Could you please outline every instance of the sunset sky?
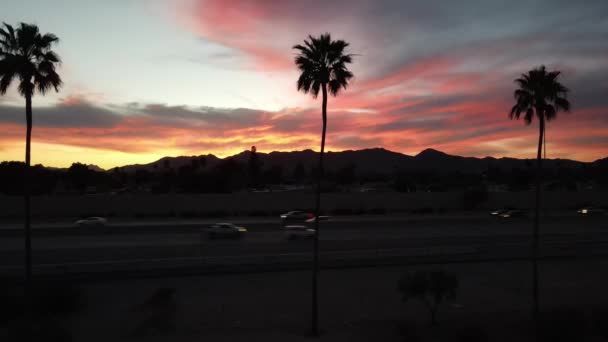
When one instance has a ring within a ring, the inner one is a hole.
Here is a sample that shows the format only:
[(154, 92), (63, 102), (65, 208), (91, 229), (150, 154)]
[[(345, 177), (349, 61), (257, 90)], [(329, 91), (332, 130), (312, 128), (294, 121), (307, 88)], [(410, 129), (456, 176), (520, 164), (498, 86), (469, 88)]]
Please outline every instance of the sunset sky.
[[(349, 52), (356, 54), (351, 69), (356, 76), (350, 87), (337, 98), (329, 98), (328, 149), (332, 151), (378, 147), (413, 155), (428, 147), (463, 156), (534, 157), (539, 127), (509, 120), (508, 113), (513, 103), (514, 78), (539, 64), (562, 71), (561, 80), (571, 91), (572, 113), (558, 113), (558, 119), (547, 126), (547, 157), (591, 161), (608, 156), (608, 1), (536, 0), (485, 1), (317, 0), (298, 1), (154, 0), (52, 0), (0, 0), (0, 20), (16, 26), (19, 22), (36, 23), (42, 31), (55, 33), (61, 40), (56, 49), (63, 61), (60, 71), (65, 84), (59, 93), (34, 97), (33, 163), (62, 167), (78, 161), (108, 168), (119, 165), (151, 162), (165, 156), (213, 154), (226, 157), (256, 145), (259, 152), (319, 149), (321, 125), (320, 100), (297, 92), (293, 45), (301, 42), (309, 34), (331, 33), (333, 38), (350, 42)], [(25, 123), (24, 102), (13, 86), (5, 96), (0, 96), (0, 160), (24, 160)]]

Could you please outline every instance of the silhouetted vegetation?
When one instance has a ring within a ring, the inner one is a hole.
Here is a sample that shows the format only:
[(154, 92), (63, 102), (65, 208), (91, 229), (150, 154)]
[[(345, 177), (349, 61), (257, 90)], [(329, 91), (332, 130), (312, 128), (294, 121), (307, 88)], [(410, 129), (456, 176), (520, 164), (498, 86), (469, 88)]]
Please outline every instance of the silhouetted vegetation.
[[(303, 163), (288, 164), (272, 163), (265, 165), (256, 156), (258, 167), (252, 167), (251, 158), (243, 162), (231, 157), (208, 166), (205, 157), (191, 157), (187, 163), (174, 168), (154, 167), (137, 167), (126, 171), (122, 168), (115, 168), (108, 171), (102, 171), (80, 163), (74, 163), (67, 169), (46, 168), (41, 165), (32, 166), (30, 170), (32, 177), (30, 184), (32, 195), (68, 194), (144, 192), (155, 193), (226, 193), (238, 191), (311, 191), (317, 174), (315, 169), (307, 170)], [(486, 191), (528, 191), (534, 184), (535, 169), (531, 164), (527, 167), (518, 167), (510, 169), (491, 167), (478, 172), (446, 172), (439, 170), (396, 169), (388, 173), (375, 173), (364, 171), (354, 163), (339, 167), (326, 169), (322, 185), (322, 192), (364, 192), (373, 191), (428, 192), (460, 191), (470, 196), (475, 192), (481, 194)], [(558, 162), (554, 168), (543, 168), (543, 186), (546, 191), (585, 191), (589, 189), (605, 189), (608, 185), (605, 175), (608, 171), (608, 163), (595, 162), (581, 165), (577, 167), (563, 165)], [(24, 162), (0, 162), (0, 193), (10, 195), (22, 195), (24, 187), (23, 180)], [(484, 199), (471, 202), (468, 196), (464, 207), (473, 208)]]
[(402, 300), (406, 302), (414, 299), (419, 300), (426, 305), (430, 313), (430, 322), (433, 327), (437, 322), (437, 314), (441, 304), (456, 297), (459, 284), (458, 275), (441, 270), (436, 271), (417, 271), (413, 273), (405, 273), (398, 282), (398, 288), (402, 296)]
[(25, 100), (26, 127), (25, 150), (25, 164), (22, 172), (24, 203), (25, 260), (26, 288), (30, 287), (32, 273), (31, 248), (31, 183), (30, 167), (31, 161), (31, 141), (33, 124), (32, 102), (35, 92), (44, 95), (53, 88), (57, 93), (62, 84), (62, 80), (56, 70), (60, 60), (59, 56), (51, 49), (59, 41), (58, 37), (51, 33), (41, 34), (37, 25), (22, 23), (15, 29), (11, 25), (4, 23), (0, 33), (0, 95), (4, 95), (14, 79), (18, 79), (18, 92)]
[[(315, 202), (315, 215), (320, 216), (320, 195), (322, 191), (322, 181), (324, 173), (324, 155), (327, 125), (327, 110), (328, 92), (335, 97), (348, 86), (349, 82), (354, 75), (348, 69), (347, 65), (352, 63), (352, 56), (345, 51), (350, 44), (342, 40), (333, 40), (328, 32), (317, 37), (310, 36), (302, 44), (298, 44), (292, 47), (298, 51), (294, 61), (300, 73), (297, 83), (297, 90), (306, 93), (310, 93), (315, 99), (321, 91), (322, 97), (322, 130), (318, 169), (316, 173), (317, 183)], [(319, 220), (315, 220), (314, 257), (313, 283), (312, 331), (312, 335), (318, 335), (317, 296), (318, 252)]]
[(514, 92), (516, 103), (511, 109), (510, 118), (518, 119), (523, 115), (524, 122), (529, 126), (535, 117), (539, 123), (539, 135), (537, 152), (536, 179), (536, 199), (533, 238), (533, 285), (534, 311), (535, 319), (538, 320), (539, 306), (538, 291), (539, 291), (537, 262), (539, 250), (538, 244), (539, 236), (542, 170), (542, 150), (545, 138), (545, 126), (547, 122), (556, 118), (558, 111), (569, 112), (570, 104), (566, 97), (569, 90), (557, 80), (561, 71), (547, 72), (544, 65), (527, 72), (514, 81), (518, 87)]

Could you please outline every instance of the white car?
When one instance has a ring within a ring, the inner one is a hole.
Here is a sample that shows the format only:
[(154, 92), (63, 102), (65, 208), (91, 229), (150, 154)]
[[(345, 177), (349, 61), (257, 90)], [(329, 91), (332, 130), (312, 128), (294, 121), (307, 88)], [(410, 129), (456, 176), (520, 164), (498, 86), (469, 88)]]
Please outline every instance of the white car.
[(283, 225), (285, 225), (291, 222), (303, 222), (307, 220), (308, 219), (314, 218), (314, 214), (308, 212), (297, 210), (293, 211), (290, 211), (279, 216)]
[(511, 210), (513, 210), (513, 208), (506, 207), (504, 208), (495, 210), (490, 213), (490, 215), (494, 216), (499, 217), (503, 214)]
[(580, 215), (588, 216), (601, 215), (605, 215), (606, 211), (604, 209), (590, 206), (591, 207), (584, 207), (576, 211)]
[(243, 227), (237, 226), (231, 223), (216, 223), (205, 229), (203, 231), (210, 239), (219, 238), (231, 238), (235, 239), (242, 238), (247, 231), (247, 229)]
[(284, 232), (285, 238), (289, 240), (302, 239), (307, 239), (315, 237), (315, 229), (302, 225), (289, 225), (284, 227)]
[(79, 220), (77, 220), (74, 224), (77, 226), (106, 226), (107, 222), (107, 219), (102, 217), (87, 217), (87, 218)]

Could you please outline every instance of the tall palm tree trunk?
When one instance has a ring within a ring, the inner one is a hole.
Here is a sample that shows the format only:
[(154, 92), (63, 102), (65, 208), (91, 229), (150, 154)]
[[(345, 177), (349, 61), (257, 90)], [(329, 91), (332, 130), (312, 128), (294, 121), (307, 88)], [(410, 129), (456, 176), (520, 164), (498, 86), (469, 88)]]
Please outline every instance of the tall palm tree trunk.
[(317, 178), (316, 200), (315, 209), (315, 225), (314, 246), (312, 287), (312, 321), (311, 332), (314, 337), (319, 335), (318, 313), (319, 309), (318, 304), (318, 286), (319, 264), (319, 225), (321, 190), (321, 185), (323, 174), (323, 165), (325, 142), (327, 122), (327, 86), (324, 82), (322, 85), (322, 119), (323, 121), (322, 130), (321, 149), (319, 157), (319, 166)]
[(539, 292), (539, 272), (538, 268), (539, 248), (540, 208), (541, 204), (541, 184), (542, 162), (542, 153), (545, 125), (542, 111), (540, 116), (539, 114), (539, 138), (537, 154), (536, 186), (535, 207), (534, 229), (533, 234), (533, 249), (532, 253), (533, 261), (533, 316), (536, 328), (538, 324), (540, 308), (539, 301), (540, 303)]
[(24, 289), (25, 293), (25, 307), (26, 319), (29, 321), (31, 314), (31, 287), (32, 269), (31, 246), (30, 206), (30, 178), (31, 150), (32, 115), (32, 97), (28, 94), (26, 97), (26, 139), (25, 166), (23, 179), (24, 185), (24, 208), (25, 218), (24, 222), (25, 248), (25, 285)]
[(31, 280), (32, 271), (31, 256), (31, 237), (30, 214), (30, 181), (31, 149), (32, 118), (32, 101), (31, 96), (26, 96), (26, 143), (25, 160), (24, 179), (23, 177), (24, 185), (25, 213), (25, 271), (26, 269), (25, 279), (28, 284)]

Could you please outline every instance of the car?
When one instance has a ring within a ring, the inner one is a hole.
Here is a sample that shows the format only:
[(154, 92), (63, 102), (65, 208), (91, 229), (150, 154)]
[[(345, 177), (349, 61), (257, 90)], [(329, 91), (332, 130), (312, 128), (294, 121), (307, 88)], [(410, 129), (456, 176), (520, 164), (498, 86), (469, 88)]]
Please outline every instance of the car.
[(525, 210), (515, 209), (511, 209), (499, 214), (499, 217), (504, 218), (522, 218), (527, 217), (527, 213)]
[(502, 214), (503, 214), (508, 211), (513, 210), (513, 208), (507, 207), (504, 208), (495, 210), (491, 212), (490, 211), (490, 215), (498, 217), (499, 216)]
[(605, 215), (606, 211), (605, 209), (590, 206), (586, 207), (583, 207), (576, 211), (580, 215), (586, 216)]
[(106, 226), (107, 224), (107, 219), (102, 217), (88, 217), (83, 219), (77, 220), (74, 224), (77, 226)]
[[(325, 216), (321, 215), (317, 218), (319, 218), (319, 221), (327, 221), (329, 220), (329, 216)], [(314, 223), (316, 221), (314, 216), (304, 221), (307, 223)]]
[(237, 226), (231, 223), (216, 223), (204, 229), (203, 231), (210, 239), (221, 238), (228, 238), (237, 239), (242, 238), (247, 231), (248, 230), (244, 227)]
[(304, 239), (309, 239), (314, 237), (316, 230), (308, 227), (304, 225), (289, 225), (284, 227), (284, 232), (285, 238), (289, 240)]
[(289, 222), (303, 222), (309, 219), (314, 218), (314, 214), (308, 212), (297, 210), (293, 210), (295, 211), (290, 211), (281, 215), (280, 216), (282, 223), (285, 224)]

